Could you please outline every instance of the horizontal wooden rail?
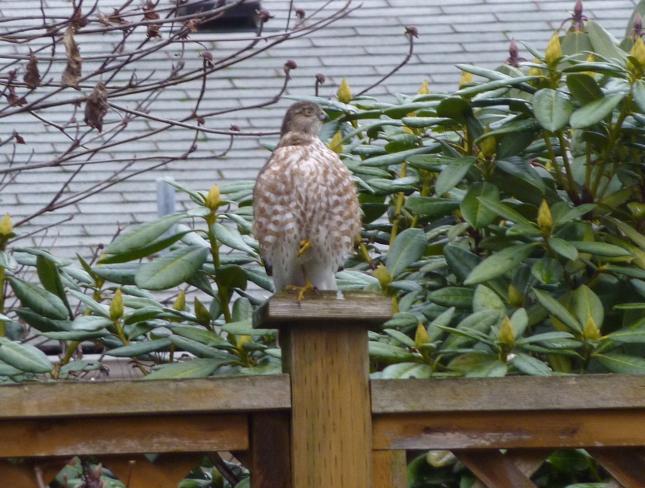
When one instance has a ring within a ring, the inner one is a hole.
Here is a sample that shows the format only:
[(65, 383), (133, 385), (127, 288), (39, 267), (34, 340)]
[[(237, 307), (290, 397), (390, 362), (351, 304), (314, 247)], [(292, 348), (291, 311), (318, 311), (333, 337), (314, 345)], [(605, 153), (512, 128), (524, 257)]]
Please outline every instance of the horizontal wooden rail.
[(93, 382), (70, 382), (30, 383), (0, 387), (0, 419), (52, 417), (104, 416), (162, 414), (253, 412), (289, 409), (291, 404), (289, 378), (287, 374), (245, 377), (226, 377), (205, 379), (161, 380), (152, 381), (140, 380)]

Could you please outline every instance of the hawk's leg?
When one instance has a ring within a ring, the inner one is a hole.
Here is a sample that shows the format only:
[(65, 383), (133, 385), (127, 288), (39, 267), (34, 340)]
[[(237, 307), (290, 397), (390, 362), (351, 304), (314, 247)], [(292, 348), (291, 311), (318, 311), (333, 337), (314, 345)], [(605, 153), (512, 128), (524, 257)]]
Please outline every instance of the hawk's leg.
[(297, 300), (299, 303), (303, 301), (307, 293), (312, 292), (317, 293), (318, 291), (309, 279), (306, 279), (304, 286), (294, 285), (287, 285), (286, 289), (297, 293)]
[(299, 244), (299, 249), (297, 254), (300, 258), (312, 248), (312, 244), (309, 240), (305, 239), (306, 240), (301, 240)]

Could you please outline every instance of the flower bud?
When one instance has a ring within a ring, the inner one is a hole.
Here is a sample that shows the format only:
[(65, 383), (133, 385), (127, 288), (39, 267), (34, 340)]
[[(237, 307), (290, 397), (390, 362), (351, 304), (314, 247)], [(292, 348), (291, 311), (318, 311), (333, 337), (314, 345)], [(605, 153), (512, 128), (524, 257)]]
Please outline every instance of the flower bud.
[(538, 212), (537, 223), (540, 230), (544, 235), (550, 235), (553, 227), (553, 220), (551, 211), (547, 201), (543, 199), (540, 205)]
[(645, 43), (642, 38), (639, 37), (635, 42), (630, 52), (630, 54), (639, 64), (641, 68), (645, 68)]
[(341, 83), (337, 92), (337, 97), (340, 102), (345, 103), (349, 103), (353, 98), (350, 87), (346, 79), (342, 79)]
[(509, 346), (513, 345), (515, 341), (515, 335), (512, 326), (512, 324), (508, 316), (505, 316), (501, 324), (498, 336), (498, 341), (502, 344)]
[(562, 56), (562, 52), (559, 34), (556, 31), (552, 36), (549, 42), (545, 51), (545, 60), (547, 64), (551, 66), (555, 65)]
[(216, 210), (220, 203), (221, 202), (220, 197), (220, 191), (218, 185), (214, 184), (210, 188), (206, 197), (205, 202), (206, 207), (212, 210)]
[(417, 349), (430, 342), (430, 337), (426, 329), (423, 324), (419, 323), (416, 329), (415, 336), (415, 346)]
[(417, 93), (420, 95), (426, 95), (430, 93), (429, 84), (428, 80), (424, 80), (420, 86)]
[(386, 289), (392, 281), (392, 277), (388, 269), (384, 265), (380, 264), (373, 272), (374, 277), (376, 277), (382, 289)]
[(119, 287), (115, 292), (111, 303), (109, 309), (110, 319), (114, 321), (118, 320), (122, 317), (124, 312), (123, 297), (121, 289)]
[(463, 71), (460, 77), (459, 84), (458, 83), (459, 88), (461, 88), (465, 86), (473, 83), (474, 79), (473, 74), (465, 71)]
[(180, 311), (184, 311), (186, 307), (186, 297), (185, 292), (184, 290), (180, 290), (178, 295), (173, 304), (172, 308), (175, 310)]
[(0, 220), (0, 236), (6, 237), (13, 233), (13, 225), (12, 220), (9, 214), (5, 212), (5, 214)]
[(524, 298), (519, 289), (512, 284), (509, 284), (507, 293), (508, 297), (508, 301), (511, 306), (519, 308), (523, 305)]
[(479, 147), (482, 157), (487, 158), (493, 156), (496, 152), (497, 142), (494, 136), (485, 136), (479, 143)]
[(209, 325), (211, 321), (211, 317), (209, 311), (201, 301), (195, 296), (194, 303), (194, 312), (198, 323), (205, 326)]
[(343, 137), (341, 132), (337, 131), (334, 135), (331, 141), (329, 142), (328, 147), (333, 151), (338, 154), (340, 154), (343, 150)]
[(589, 314), (585, 323), (583, 331), (583, 335), (585, 339), (596, 340), (600, 338), (601, 334), (599, 329), (593, 317)]
[(629, 202), (627, 206), (632, 214), (633, 215), (638, 219), (645, 219), (645, 203), (633, 202)]

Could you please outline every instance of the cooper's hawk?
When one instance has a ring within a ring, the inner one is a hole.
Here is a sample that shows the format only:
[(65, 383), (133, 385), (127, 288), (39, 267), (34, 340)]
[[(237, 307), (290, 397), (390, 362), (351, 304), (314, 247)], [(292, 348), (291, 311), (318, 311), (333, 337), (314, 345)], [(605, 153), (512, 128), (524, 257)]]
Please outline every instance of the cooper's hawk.
[(261, 253), (267, 265), (272, 271), (276, 292), (290, 285), (298, 287), (312, 286), (320, 290), (336, 290), (335, 273), (351, 253), (361, 227), (361, 214), (355, 186), (350, 173), (336, 154), (319, 139), (319, 134), (325, 115), (318, 105), (310, 102), (297, 102), (289, 108), (283, 120), (280, 142), (258, 176), (254, 191), (254, 234), (259, 242)]

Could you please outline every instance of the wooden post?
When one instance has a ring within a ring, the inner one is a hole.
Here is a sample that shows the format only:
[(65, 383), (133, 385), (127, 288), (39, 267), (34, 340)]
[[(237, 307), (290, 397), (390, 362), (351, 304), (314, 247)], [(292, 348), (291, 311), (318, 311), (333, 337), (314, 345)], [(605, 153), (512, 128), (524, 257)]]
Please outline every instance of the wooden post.
[(382, 297), (371, 294), (347, 294), (344, 299), (338, 299), (335, 292), (305, 297), (304, 302), (298, 303), (294, 295), (282, 294), (273, 297), (259, 310), (255, 326), (265, 328), (279, 328), (284, 371), (290, 374), (292, 399), (291, 442), (292, 486), (311, 488), (372, 488), (371, 455), (371, 413), (368, 378), (369, 361), (367, 343), (367, 332), (370, 327), (380, 325), (391, 316), (390, 303)]

